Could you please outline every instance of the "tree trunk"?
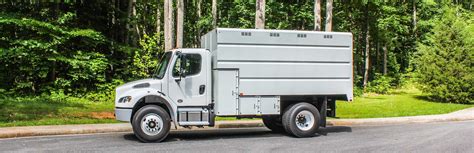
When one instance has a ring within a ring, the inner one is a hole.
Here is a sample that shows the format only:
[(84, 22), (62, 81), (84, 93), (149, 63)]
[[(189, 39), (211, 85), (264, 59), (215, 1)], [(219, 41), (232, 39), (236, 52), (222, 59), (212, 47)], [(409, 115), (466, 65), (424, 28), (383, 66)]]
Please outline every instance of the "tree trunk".
[(198, 18), (201, 18), (202, 14), (201, 6), (202, 2), (202, 0), (197, 0), (197, 5), (196, 3), (197, 11)]
[(469, 3), (469, 7), (471, 11), (472, 9), (472, 3), (473, 1), (471, 0)]
[(382, 69), (380, 67), (382, 66), (378, 66), (381, 64), (379, 64), (380, 60), (379, 54), (380, 50), (380, 44), (379, 40), (375, 39), (374, 42), (376, 42), (375, 45), (376, 45), (375, 48), (375, 61), (374, 59), (372, 63), (371, 64), (371, 65), (375, 65), (375, 72), (380, 72), (378, 71)]
[(416, 35), (417, 23), (417, 17), (416, 6), (417, 0), (413, 0), (412, 2), (413, 12), (412, 19), (413, 19), (412, 23), (413, 21), (413, 30), (415, 35)]
[(365, 9), (366, 21), (366, 26), (365, 31), (366, 29), (365, 44), (366, 42), (365, 51), (365, 57), (364, 64), (365, 62), (364, 73), (363, 88), (365, 89), (367, 85), (368, 81), (370, 65), (370, 44), (369, 40), (370, 36), (369, 16), (368, 11), (369, 7), (369, 3), (367, 3), (366, 10)]
[(332, 31), (332, 14), (333, 4), (333, 0), (327, 0), (326, 9), (326, 18), (325, 31)]
[[(110, 21), (111, 19), (109, 28), (113, 29), (114, 30), (110, 30), (109, 32), (110, 36), (111, 34), (112, 40), (116, 40), (117, 42), (118, 38), (117, 40), (117, 32), (115, 30), (116, 20), (117, 22), (116, 17), (116, 0), (112, 0), (111, 4), (114, 6), (111, 12), (110, 13), (110, 17), (111, 15), (110, 19)], [(113, 41), (111, 42), (113, 45)]]
[(156, 28), (157, 40), (157, 44), (160, 44), (161, 28), (161, 11), (159, 5), (158, 5), (156, 9)]
[(315, 0), (314, 7), (314, 30), (317, 31), (321, 31), (321, 4), (320, 6), (321, 0)]
[[(124, 43), (126, 43), (126, 33), (123, 31), (127, 29), (121, 26), (123, 26), (123, 21), (121, 21), (122, 15), (121, 11), (122, 12), (123, 11), (121, 7), (122, 6), (122, 2), (121, 0), (117, 0), (115, 9), (116, 7), (115, 15), (117, 23), (117, 28), (118, 38), (119, 42)], [(76, 5), (80, 6), (82, 3), (78, 1), (77, 0)], [(77, 10), (80, 11), (82, 10)]]
[(387, 56), (388, 52), (386, 43), (384, 43), (383, 50), (383, 74), (386, 75), (387, 75)]
[(370, 65), (370, 47), (369, 36), (370, 38), (369, 32), (369, 28), (367, 25), (367, 32), (365, 42), (366, 40), (365, 56), (365, 60), (364, 64), (365, 62), (364, 73), (364, 78), (363, 83), (364, 89), (366, 88), (368, 81)]
[(265, 25), (265, 0), (257, 0), (256, 3), (256, 9), (255, 24), (255, 28), (258, 29), (264, 29)]
[(216, 28), (217, 26), (217, 0), (212, 0), (212, 15), (213, 19), (212, 22), (213, 28)]
[[(195, 29), (194, 40), (193, 45), (194, 43), (193, 47), (195, 48), (199, 48), (200, 46), (200, 36), (202, 32), (202, 31), (201, 27), (199, 27)], [(195, 21), (196, 25), (198, 23), (202, 16), (202, 11), (201, 7), (202, 3), (202, 0), (197, 0), (196, 3), (198, 19), (196, 20)]]
[(177, 19), (176, 36), (176, 48), (182, 48), (183, 46), (183, 33), (184, 15), (184, 1), (182, 0), (178, 0), (177, 3)]
[(173, 29), (173, 24), (172, 22), (173, 18), (172, 1), (170, 0), (164, 0), (164, 27), (165, 47), (165, 51), (168, 51), (172, 49), (173, 47), (172, 37)]
[[(136, 0), (129, 0), (128, 9), (127, 15), (128, 21), (126, 25), (127, 29), (127, 36), (128, 44), (133, 44), (131, 45), (136, 46), (137, 44), (137, 39), (135, 39), (140, 37), (140, 35), (138, 27), (138, 23), (131, 24), (131, 21), (132, 17), (135, 17), (137, 13), (136, 12)], [(131, 35), (130, 32), (133, 32)]]
[(130, 30), (131, 29), (130, 24), (132, 6), (133, 0), (129, 0), (128, 2), (127, 11), (127, 19), (128, 19), (125, 24), (126, 31), (125, 36), (125, 43), (129, 44)]

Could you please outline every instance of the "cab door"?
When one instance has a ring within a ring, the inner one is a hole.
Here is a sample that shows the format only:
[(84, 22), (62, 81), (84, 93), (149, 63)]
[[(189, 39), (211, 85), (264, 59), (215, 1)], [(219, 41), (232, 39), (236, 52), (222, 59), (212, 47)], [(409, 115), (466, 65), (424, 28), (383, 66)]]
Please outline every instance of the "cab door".
[(169, 86), (169, 97), (179, 105), (177, 106), (203, 106), (208, 105), (207, 99), (207, 95), (210, 91), (209, 92), (210, 87), (207, 87), (207, 66), (208, 66), (207, 62), (208, 58), (206, 52), (195, 50), (189, 50), (187, 51), (182, 51), (175, 60), (171, 71), (168, 84)]

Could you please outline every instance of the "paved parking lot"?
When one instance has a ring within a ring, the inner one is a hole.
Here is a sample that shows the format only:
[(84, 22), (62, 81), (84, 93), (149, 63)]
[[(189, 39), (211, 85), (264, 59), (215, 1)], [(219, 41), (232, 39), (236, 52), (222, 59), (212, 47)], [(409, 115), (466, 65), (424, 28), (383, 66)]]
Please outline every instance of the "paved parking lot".
[(55, 136), (0, 139), (0, 150), (10, 152), (81, 152), (85, 151), (116, 152), (474, 152), (474, 121), (462, 121), (458, 122), (426, 123), (383, 126), (356, 126), (352, 127), (336, 126), (321, 129), (320, 133), (311, 138), (294, 138), (283, 134), (273, 133), (265, 128), (218, 129), (208, 130), (172, 131), (168, 138), (163, 143), (140, 143), (132, 133), (118, 133), (102, 134)]

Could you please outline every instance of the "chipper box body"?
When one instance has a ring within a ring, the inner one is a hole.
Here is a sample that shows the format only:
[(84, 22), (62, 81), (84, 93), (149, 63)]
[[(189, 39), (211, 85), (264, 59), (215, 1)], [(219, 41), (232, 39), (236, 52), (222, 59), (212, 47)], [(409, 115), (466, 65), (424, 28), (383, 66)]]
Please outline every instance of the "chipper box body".
[(166, 137), (173, 123), (174, 127), (214, 126), (216, 116), (221, 116), (244, 118), (262, 118), (265, 125), (273, 131), (286, 132), (297, 137), (306, 137), (314, 135), (320, 126), (326, 126), (326, 116), (335, 116), (336, 112), (335, 101), (339, 99), (353, 101), (352, 33), (280, 30), (235, 29), (219, 28), (211, 31), (201, 38), (201, 48), (193, 49), (185, 48), (172, 50), (164, 53), (153, 77), (128, 83), (120, 86), (116, 89), (115, 110), (117, 120), (131, 122), (134, 132), (140, 140), (147, 142), (152, 141), (161, 141)]

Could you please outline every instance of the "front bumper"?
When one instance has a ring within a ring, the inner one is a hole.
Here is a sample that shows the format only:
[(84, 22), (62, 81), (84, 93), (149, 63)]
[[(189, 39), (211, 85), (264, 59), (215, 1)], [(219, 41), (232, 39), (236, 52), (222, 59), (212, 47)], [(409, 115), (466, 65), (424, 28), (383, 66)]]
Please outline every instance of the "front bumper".
[(132, 113), (132, 108), (117, 108), (116, 106), (115, 111), (115, 116), (116, 120), (130, 122), (131, 117)]

